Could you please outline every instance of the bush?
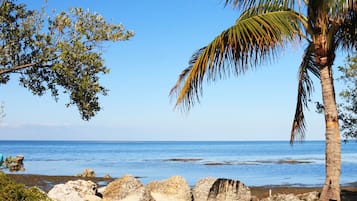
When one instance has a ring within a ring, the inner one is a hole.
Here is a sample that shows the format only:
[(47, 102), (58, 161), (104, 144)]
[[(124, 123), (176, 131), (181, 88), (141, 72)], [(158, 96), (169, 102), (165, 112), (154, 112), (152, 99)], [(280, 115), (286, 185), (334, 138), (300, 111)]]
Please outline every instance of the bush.
[(46, 194), (36, 187), (27, 188), (26, 186), (22, 184), (18, 184), (14, 181), (6, 176), (4, 173), (0, 173), (0, 201), (49, 201), (51, 200)]

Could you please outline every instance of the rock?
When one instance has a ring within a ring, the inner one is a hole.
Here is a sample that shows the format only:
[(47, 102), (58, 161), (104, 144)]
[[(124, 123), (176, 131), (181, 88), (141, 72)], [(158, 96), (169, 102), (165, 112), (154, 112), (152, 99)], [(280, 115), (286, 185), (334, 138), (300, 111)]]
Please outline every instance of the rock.
[(73, 200), (80, 201), (84, 201), (84, 200), (80, 195), (79, 193), (69, 186), (68, 186), (64, 184), (59, 184), (57, 185), (56, 185), (49, 191), (48, 196), (49, 197), (53, 200), (56, 201), (68, 201)]
[(78, 176), (85, 177), (96, 177), (96, 175), (94, 171), (95, 170), (89, 169), (84, 169), (82, 173), (83, 174), (81, 174)]
[(208, 197), (207, 201), (230, 201), (234, 200), (245, 201), (250, 201), (251, 199), (251, 194), (250, 189), (241, 182), (237, 180), (223, 179), (217, 179), (213, 184), (209, 191)]
[(65, 184), (75, 189), (78, 193), (79, 192), (82, 197), (84, 197), (87, 195), (97, 195), (97, 193), (98, 185), (95, 183), (91, 181), (81, 180), (77, 180), (75, 181), (69, 181)]
[(259, 201), (301, 201), (296, 195), (292, 194), (276, 194), (278, 195), (274, 195), (274, 196), (262, 199)]
[(22, 155), (17, 155), (15, 158), (11, 156), (7, 157), (5, 160), (5, 167), (9, 168), (10, 173), (11, 172), (18, 171), (22, 170), (20, 171), (25, 171), (25, 167), (24, 169), (23, 164), (24, 156)]
[(104, 191), (105, 191), (107, 186), (103, 186), (98, 188), (98, 193), (102, 194), (103, 196)]
[(22, 164), (23, 164), (24, 156), (22, 155), (17, 155), (15, 159), (15, 163)]
[(77, 181), (69, 181), (65, 184), (60, 184), (56, 185), (49, 191), (48, 196), (55, 201), (70, 201), (74, 200), (79, 201), (95, 201), (100, 200), (102, 199), (98, 196), (97, 189), (97, 184), (91, 181), (79, 180), (75, 180)]
[(154, 181), (149, 183), (146, 188), (152, 198), (152, 200), (159, 201), (191, 201), (192, 197), (189, 185), (185, 179), (179, 176), (174, 176), (162, 181)]
[(259, 200), (262, 201), (287, 201), (285, 200), (294, 201), (318, 201), (319, 199), (319, 192), (310, 192), (308, 193), (300, 194), (296, 195), (292, 194), (278, 194), (271, 197), (266, 198)]
[(145, 188), (143, 184), (138, 180), (134, 177), (130, 175), (126, 175), (121, 178), (115, 180), (109, 183), (105, 188), (105, 189), (103, 193), (103, 200), (108, 201), (130, 200), (133, 201), (145, 200), (144, 197), (146, 197), (145, 194)]
[(192, 190), (193, 197), (194, 201), (207, 201), (208, 197), (208, 195), (213, 184), (216, 180), (215, 178), (209, 177), (207, 178), (203, 178), (201, 179), (197, 182)]
[(172, 159), (167, 159), (163, 161), (179, 162), (194, 162), (204, 160), (200, 158), (170, 158)]
[(85, 201), (102, 201), (102, 198), (99, 197), (95, 195), (86, 195), (84, 198)]
[(315, 191), (316, 192), (311, 192), (297, 195), (300, 200), (307, 201), (318, 201), (319, 199), (320, 193)]
[(108, 174), (107, 174), (103, 177), (106, 179), (111, 179), (112, 177)]

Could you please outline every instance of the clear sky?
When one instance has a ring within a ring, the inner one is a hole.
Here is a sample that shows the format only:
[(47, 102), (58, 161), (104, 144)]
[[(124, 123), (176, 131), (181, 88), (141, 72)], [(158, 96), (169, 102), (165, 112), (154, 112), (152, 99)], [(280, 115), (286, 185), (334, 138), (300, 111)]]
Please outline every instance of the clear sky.
[[(141, 0), (120, 1), (116, 0), (76, 0), (68, 1), (48, 0), (47, 8), (59, 11), (74, 7), (88, 8), (103, 15), (106, 19), (116, 23), (122, 22), (126, 28), (135, 32), (135, 36), (128, 41), (108, 44), (103, 53), (106, 65), (111, 69), (111, 73), (102, 77), (101, 83), (110, 90), (109, 95), (99, 99), (103, 108), (89, 123), (82, 120), (75, 106), (67, 108), (68, 96), (61, 96), (60, 101), (56, 103), (49, 93), (42, 97), (34, 96), (29, 91), (18, 84), (18, 80), (13, 79), (6, 85), (0, 85), (0, 100), (5, 103), (6, 116), (0, 124), (0, 139), (33, 140), (187, 140), (289, 140), (291, 126), (295, 109), (297, 90), (297, 72), (302, 56), (303, 45), (289, 48), (275, 62), (263, 66), (240, 77), (233, 77), (204, 85), (204, 96), (200, 104), (195, 106), (189, 113), (184, 114), (174, 109), (174, 102), (168, 95), (180, 72), (186, 67), (191, 54), (211, 41), (214, 37), (233, 24), (239, 15), (239, 11), (223, 5), (222, 0), (174, 0), (170, 1), (160, 0), (145, 1)], [(324, 124), (323, 116), (315, 113), (313, 104), (307, 114), (307, 140), (324, 139)], [(39, 9), (46, 4), (44, 0), (19, 0), (34, 9)], [(315, 90), (314, 101), (319, 101), (321, 96), (319, 81), (315, 81)]]

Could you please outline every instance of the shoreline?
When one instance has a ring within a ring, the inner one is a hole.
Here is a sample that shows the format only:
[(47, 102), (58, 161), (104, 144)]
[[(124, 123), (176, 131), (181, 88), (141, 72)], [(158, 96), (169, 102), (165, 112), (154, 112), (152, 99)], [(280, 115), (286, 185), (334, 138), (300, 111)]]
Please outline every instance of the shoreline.
[[(28, 187), (36, 186), (47, 193), (53, 186), (58, 184), (65, 183), (71, 180), (79, 180), (79, 179), (92, 181), (98, 184), (99, 187), (105, 186), (109, 183), (117, 178), (91, 177), (67, 176), (52, 176), (48, 175), (26, 174), (18, 174), (6, 173), (7, 176), (17, 182), (23, 184)], [(279, 194), (301, 194), (314, 191), (320, 192), (322, 190), (322, 186), (307, 186), (285, 185), (265, 185), (263, 186), (247, 186), (251, 189), (252, 196), (259, 198), (269, 197), (269, 192), (271, 189), (272, 195)], [(357, 200), (357, 182), (346, 185), (341, 185), (341, 197), (345, 199), (342, 200)]]

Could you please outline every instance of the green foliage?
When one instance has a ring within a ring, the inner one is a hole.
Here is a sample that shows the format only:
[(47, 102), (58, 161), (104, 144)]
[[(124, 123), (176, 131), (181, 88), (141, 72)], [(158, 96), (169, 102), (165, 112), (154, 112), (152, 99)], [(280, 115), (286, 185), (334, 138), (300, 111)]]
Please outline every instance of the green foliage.
[(203, 90), (202, 85), (204, 81), (214, 81), (218, 79), (224, 78), (232, 74), (239, 76), (259, 65), (261, 65), (270, 60), (274, 60), (279, 51), (285, 48), (286, 43), (299, 40), (299, 36), (302, 32), (305, 19), (299, 13), (287, 8), (287, 5), (272, 1), (265, 4), (253, 6), (248, 9), (243, 11), (241, 15), (233, 25), (214, 38), (214, 40), (205, 47), (201, 48), (194, 54), (189, 62), (189, 66), (181, 73), (178, 80), (170, 92), (171, 95), (177, 95), (176, 106), (182, 106), (182, 109), (188, 110), (197, 102), (199, 102)]
[(341, 121), (341, 129), (342, 133), (346, 140), (349, 138), (357, 138), (357, 53), (355, 55), (347, 58), (347, 64), (343, 67), (339, 67), (339, 71), (343, 74), (340, 78), (342, 80), (346, 83), (346, 88), (340, 93), (340, 97), (345, 101), (339, 105), (340, 112), (339, 117)]
[(325, 1), (321, 0), (311, 1), (255, 0), (225, 0), (225, 4), (241, 9), (242, 13), (235, 23), (213, 39), (208, 45), (195, 52), (192, 56), (187, 67), (181, 72), (176, 83), (170, 91), (170, 95), (176, 96), (176, 107), (188, 112), (197, 102), (198, 104), (203, 93), (203, 82), (215, 81), (233, 75), (239, 76), (250, 70), (263, 66), (267, 62), (277, 60), (280, 51), (285, 49), (290, 44), (295, 45), (307, 41), (307, 46), (299, 70), (297, 103), (291, 133), (291, 142), (297, 139), (304, 139), (306, 127), (304, 113), (308, 107), (310, 97), (313, 92), (313, 80), (311, 74), (320, 80), (320, 70), (325, 67), (332, 68), (336, 52), (339, 48), (349, 51), (357, 47), (357, 5), (356, 1), (333, 0)]
[(15, 0), (7, 0), (0, 9), (0, 83), (5, 84), (9, 81), (11, 75), (18, 74), (19, 80), (22, 86), (27, 88), (35, 95), (42, 95), (48, 90), (57, 101), (60, 93), (64, 93), (69, 94), (70, 100), (67, 106), (73, 105), (77, 106), (83, 119), (88, 120), (96, 114), (101, 108), (98, 101), (98, 95), (106, 95), (108, 90), (99, 84), (100, 75), (109, 73), (109, 69), (104, 65), (104, 61), (101, 53), (104, 42), (109, 42), (124, 41), (133, 36), (132, 32), (128, 31), (120, 24), (113, 24), (106, 22), (104, 18), (98, 14), (78, 8), (71, 9), (67, 12), (62, 12), (53, 16), (46, 16), (41, 12), (27, 9), (25, 5), (21, 4), (14, 4)]
[(4, 173), (0, 173), (0, 201), (32, 201), (36, 200), (41, 201), (50, 201), (51, 199), (47, 197), (47, 195), (39, 190), (38, 188), (34, 187), (28, 188), (26, 187), (22, 184), (18, 184), (16, 183), (5, 175)]

